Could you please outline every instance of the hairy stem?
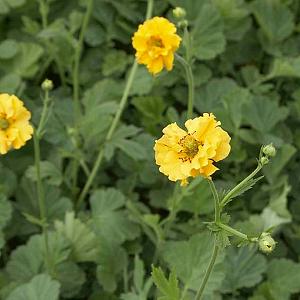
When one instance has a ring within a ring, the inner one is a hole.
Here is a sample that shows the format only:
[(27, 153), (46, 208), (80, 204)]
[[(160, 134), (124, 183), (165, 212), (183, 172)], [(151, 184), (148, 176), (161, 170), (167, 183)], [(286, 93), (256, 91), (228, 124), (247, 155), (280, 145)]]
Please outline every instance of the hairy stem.
[(211, 257), (210, 261), (204, 276), (203, 280), (199, 289), (196, 295), (195, 300), (199, 300), (201, 299), (206, 286), (216, 261), (219, 249), (217, 243), (217, 237), (215, 236), (213, 251)]
[[(88, 0), (87, 6), (82, 25), (80, 30), (79, 37), (75, 50), (74, 59), (74, 65), (72, 74), (73, 78), (73, 91), (74, 113), (74, 124), (76, 129), (75, 132), (75, 137), (77, 141), (79, 141), (78, 130), (78, 122), (81, 116), (82, 111), (80, 102), (79, 97), (79, 70), (80, 60), (82, 52), (84, 37), (90, 18), (92, 12), (93, 4), (93, 0)], [(79, 161), (75, 160), (72, 167), (72, 175), (73, 181), (72, 192), (74, 196), (77, 194), (77, 185), (78, 175)]]
[[(136, 61), (133, 64), (133, 65), (129, 74), (123, 94), (117, 111), (112, 122), (107, 134), (105, 138), (105, 142), (110, 141), (115, 131), (120, 120), (128, 99), (129, 94), (136, 72), (138, 65)], [(82, 203), (88, 193), (90, 188), (101, 165), (104, 155), (104, 146), (105, 145), (101, 144), (96, 160), (90, 174), (80, 195), (76, 204), (76, 208), (78, 209)], [(153, 8), (153, 0), (148, 0), (148, 4), (147, 8), (146, 19), (148, 19), (151, 17)]]
[(222, 223), (216, 223), (217, 225), (218, 226), (229, 233), (237, 237), (247, 241), (253, 242), (257, 242), (258, 240), (258, 238), (254, 237), (255, 238), (250, 238), (245, 234), (229, 226)]
[(40, 162), (40, 147), (39, 136), (37, 135), (37, 131), (34, 130), (33, 138), (34, 144), (34, 152), (35, 164), (37, 179), (37, 189), (38, 203), (40, 214), (40, 219), (42, 220), (43, 228), (42, 226), (43, 231), (44, 243), (45, 259), (45, 263), (48, 273), (51, 274), (51, 261), (49, 251), (48, 233), (47, 224), (46, 208), (45, 201), (45, 197), (44, 190), (41, 177)]
[[(205, 273), (205, 274), (200, 287), (196, 295), (195, 300), (200, 300), (202, 296), (205, 289), (207, 283), (212, 272), (213, 268), (215, 264), (219, 249), (217, 241), (217, 236), (215, 233), (214, 244), (213, 249), (210, 261)], [(214, 199), (215, 209), (215, 222), (220, 222), (220, 210), (219, 197), (215, 186), (212, 180), (208, 178), (208, 180), (212, 194)]]
[(187, 119), (189, 119), (193, 116), (194, 96), (194, 78), (191, 66), (184, 58), (177, 54), (175, 54), (175, 56), (179, 63), (184, 67), (186, 74), (186, 79), (188, 86), (188, 102), (187, 115)]

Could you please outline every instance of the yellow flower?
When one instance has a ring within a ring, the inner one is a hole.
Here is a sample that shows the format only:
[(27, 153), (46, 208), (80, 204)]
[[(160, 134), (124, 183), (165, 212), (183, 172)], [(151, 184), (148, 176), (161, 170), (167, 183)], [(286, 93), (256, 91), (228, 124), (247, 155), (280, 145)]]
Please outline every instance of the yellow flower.
[(162, 17), (155, 17), (151, 19), (146, 21), (141, 25), (139, 25), (138, 31), (133, 35), (132, 42), (133, 46), (136, 50), (136, 56), (138, 63), (146, 65), (148, 69), (152, 74), (156, 74), (160, 72), (164, 67), (169, 71), (173, 68), (174, 52), (178, 49), (181, 39), (176, 33), (176, 26), (166, 19)]
[(12, 148), (18, 149), (24, 145), (32, 136), (33, 132), (33, 128), (30, 124), (29, 121), (31, 114), (24, 106), (23, 102), (13, 95), (4, 94), (0, 94), (0, 153), (5, 154)]
[(163, 129), (164, 134), (160, 139), (156, 141), (154, 146), (155, 154), (156, 164), (160, 166), (159, 171), (168, 176), (169, 180), (174, 181), (181, 180), (181, 185), (188, 184), (187, 177), (192, 177), (201, 176), (209, 178), (218, 168), (214, 166), (214, 162), (220, 161), (228, 156), (231, 148), (229, 143), (231, 139), (227, 132), (220, 127), (220, 122), (215, 120), (215, 116), (212, 114), (205, 113), (200, 117), (188, 120), (185, 123), (186, 131), (182, 129), (174, 122)]

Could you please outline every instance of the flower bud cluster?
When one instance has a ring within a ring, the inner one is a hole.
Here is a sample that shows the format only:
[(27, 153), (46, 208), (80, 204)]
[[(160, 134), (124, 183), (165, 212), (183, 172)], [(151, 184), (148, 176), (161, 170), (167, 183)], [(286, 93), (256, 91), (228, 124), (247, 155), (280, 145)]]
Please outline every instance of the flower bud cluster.
[(181, 7), (177, 7), (172, 10), (174, 18), (176, 18), (178, 22), (177, 21), (177, 26), (180, 28), (186, 28), (188, 26), (188, 22), (185, 18), (186, 16), (186, 12), (184, 8)]
[(259, 162), (260, 162), (262, 166), (267, 164), (269, 163), (269, 159), (275, 156), (276, 154), (276, 150), (272, 143), (262, 147)]

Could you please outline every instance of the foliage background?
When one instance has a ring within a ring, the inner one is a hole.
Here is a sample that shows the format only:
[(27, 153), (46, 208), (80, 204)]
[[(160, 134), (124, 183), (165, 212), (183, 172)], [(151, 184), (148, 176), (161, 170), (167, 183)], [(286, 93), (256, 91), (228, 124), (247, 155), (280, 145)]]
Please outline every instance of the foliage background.
[[(44, 180), (50, 233), (49, 240), (55, 272), (51, 277), (45, 272), (44, 253), (40, 228), (33, 220), (39, 217), (32, 143), (1, 158), (0, 187), (0, 243), (1, 251), (0, 298), (9, 300), (34, 299), (52, 300), (59, 299), (114, 299), (133, 300), (156, 299), (156, 291), (150, 278), (151, 264), (159, 265), (166, 271), (175, 270), (181, 286), (186, 292), (185, 299), (190, 299), (200, 283), (211, 252), (211, 237), (203, 221), (211, 221), (213, 210), (212, 198), (206, 182), (200, 179), (195, 180), (185, 189), (178, 189), (161, 174), (155, 166), (152, 149), (155, 138), (160, 137), (162, 128), (172, 121), (183, 125), (186, 110), (187, 88), (181, 67), (177, 64), (172, 72), (152, 77), (143, 66), (139, 67), (121, 123), (111, 140), (105, 144), (105, 159), (97, 176), (90, 194), (81, 210), (74, 214), (74, 203), (92, 165), (121, 98), (129, 67), (134, 60), (131, 38), (139, 23), (143, 23), (147, 2), (132, 0), (94, 0), (92, 15), (84, 39), (84, 47), (80, 63), (80, 98), (84, 112), (78, 121), (81, 138), (78, 144), (74, 138), (74, 128), (72, 96), (72, 82), (74, 55), (83, 18), (88, 0), (66, 1), (0, 0), (0, 91), (14, 94), (23, 99), (32, 112), (34, 125), (38, 122), (42, 105), (41, 82), (47, 77), (54, 81), (55, 88), (51, 93), (53, 107), (42, 143), (42, 175)], [(154, 2), (154, 15), (166, 16), (172, 20), (171, 8), (179, 5), (185, 8), (193, 40), (193, 70), (195, 75), (196, 93), (195, 106), (197, 115), (206, 112), (213, 112), (232, 137), (232, 151), (229, 158), (220, 164), (214, 181), (220, 190), (228, 189), (248, 174), (256, 165), (255, 159), (262, 144), (273, 142), (278, 150), (277, 155), (264, 170), (264, 179), (251, 190), (230, 204), (231, 224), (250, 235), (275, 225), (274, 235), (278, 243), (276, 250), (268, 256), (258, 253), (256, 249), (228, 247), (220, 257), (206, 290), (205, 299), (234, 299), (271, 300), (298, 299), (300, 290), (300, 211), (299, 192), (300, 102), (300, 2), (296, 0), (258, 0), (254, 1), (232, 0), (166, 0)], [(181, 200), (176, 220), (164, 223), (174, 199)], [(77, 186), (73, 186), (72, 167), (74, 159), (80, 163)], [(42, 15), (47, 17), (43, 25)]]

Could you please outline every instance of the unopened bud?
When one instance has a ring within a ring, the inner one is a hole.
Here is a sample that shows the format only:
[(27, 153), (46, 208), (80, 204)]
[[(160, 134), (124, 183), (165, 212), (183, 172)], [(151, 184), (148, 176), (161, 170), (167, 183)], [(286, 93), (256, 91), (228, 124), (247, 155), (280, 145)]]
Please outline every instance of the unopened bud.
[(182, 7), (177, 7), (173, 9), (173, 13), (174, 17), (178, 19), (182, 19), (185, 18), (186, 14), (185, 8), (184, 10)]
[(188, 21), (186, 20), (181, 20), (183, 21), (179, 21), (177, 24), (177, 25), (179, 28), (183, 28), (183, 29), (187, 27), (188, 25)]
[(275, 240), (271, 237), (271, 234), (267, 232), (263, 232), (260, 237), (258, 242), (259, 244), (259, 248), (262, 252), (267, 254), (271, 253), (274, 249), (276, 245), (276, 244)]
[(260, 160), (261, 165), (265, 165), (269, 163), (269, 159), (267, 157), (263, 156), (262, 156)]
[(52, 90), (54, 86), (52, 80), (46, 79), (45, 79), (41, 85), (41, 87), (44, 91), (48, 91)]
[(264, 154), (269, 157), (274, 157), (276, 154), (276, 150), (272, 143), (271, 144), (264, 146), (262, 151), (263, 151)]

